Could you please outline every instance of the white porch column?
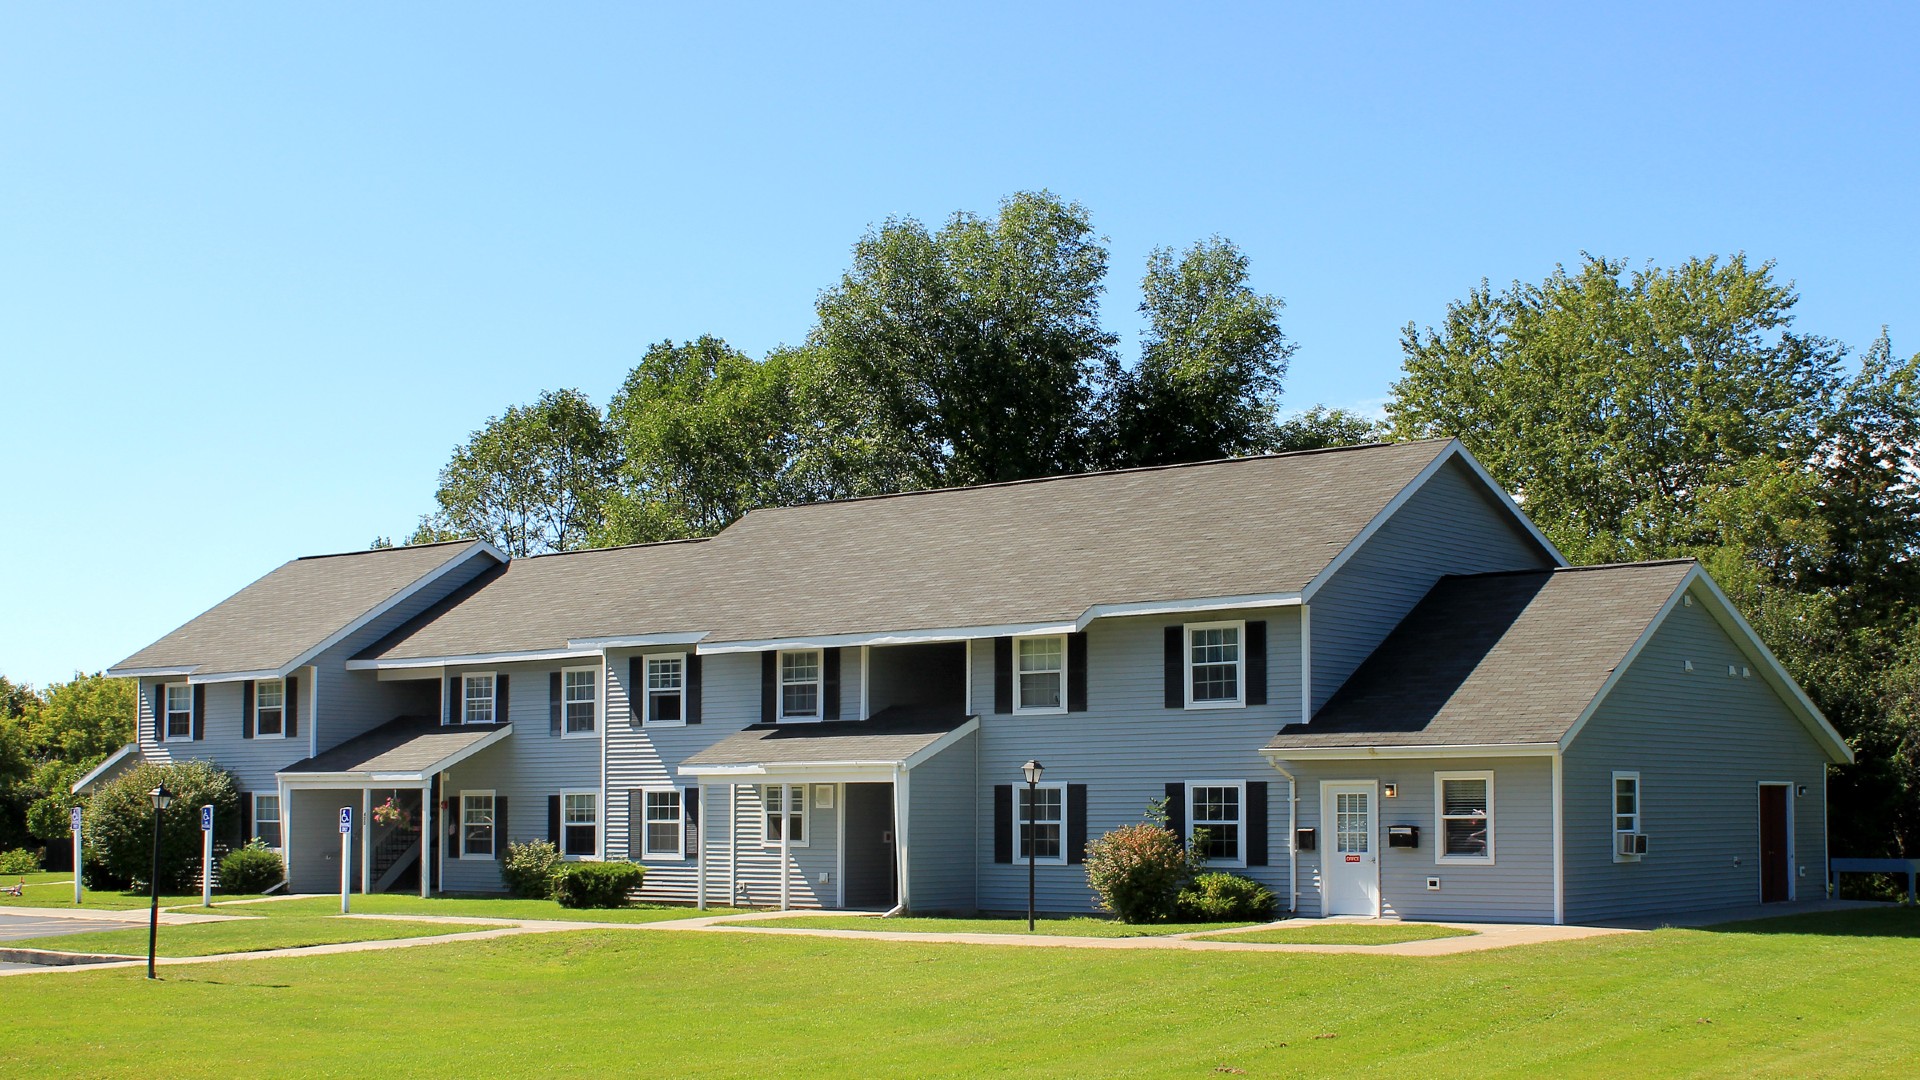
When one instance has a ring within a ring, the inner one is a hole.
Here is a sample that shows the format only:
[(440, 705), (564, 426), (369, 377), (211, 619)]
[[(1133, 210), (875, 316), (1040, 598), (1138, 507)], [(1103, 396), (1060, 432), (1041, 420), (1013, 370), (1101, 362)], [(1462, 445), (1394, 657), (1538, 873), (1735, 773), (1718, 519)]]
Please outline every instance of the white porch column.
[(430, 871), (433, 867), (430, 857), (434, 831), (432, 782), (429, 780), (422, 783), (421, 844), (419, 863), (420, 897), (424, 899), (430, 896)]
[(738, 857), (737, 836), (739, 823), (737, 808), (737, 784), (728, 783), (728, 867), (727, 871), (728, 907), (737, 904), (739, 899), (738, 878)]
[(360, 819), (361, 865), (361, 887), (360, 892), (364, 895), (370, 894), (372, 882), (370, 878), (372, 821), (371, 816), (371, 788), (366, 786), (363, 790), (363, 807)]
[(902, 910), (909, 910), (910, 896), (908, 829), (909, 819), (908, 806), (910, 786), (910, 770), (896, 767), (894, 789), (895, 844), (897, 867), (897, 897), (896, 906)]
[[(703, 783), (698, 789), (699, 846), (696, 857), (697, 873), (697, 910), (706, 910), (708, 893), (708, 852), (710, 841), (711, 821), (708, 796), (709, 785)], [(634, 825), (629, 821), (630, 835)]]
[(292, 844), (293, 832), (291, 824), (291, 808), (290, 793), (284, 781), (277, 781), (276, 790), (280, 805), (281, 852), (284, 872), (288, 885), (288, 892), (292, 892), (293, 869)]
[(790, 910), (790, 887), (791, 859), (790, 838), (792, 815), (791, 802), (795, 785), (784, 784), (780, 786), (782, 791), (781, 812), (781, 839), (779, 849), (780, 911)]

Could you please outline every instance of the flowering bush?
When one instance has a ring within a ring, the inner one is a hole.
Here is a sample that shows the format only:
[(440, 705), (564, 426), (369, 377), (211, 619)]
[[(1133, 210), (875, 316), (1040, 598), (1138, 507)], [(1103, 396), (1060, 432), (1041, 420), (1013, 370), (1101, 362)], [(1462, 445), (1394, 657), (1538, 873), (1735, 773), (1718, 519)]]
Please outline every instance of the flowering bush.
[(544, 839), (522, 843), (509, 843), (502, 871), (504, 880), (510, 892), (517, 897), (537, 899), (552, 899), (555, 882), (555, 873), (562, 864), (561, 856), (556, 846)]
[(1178, 834), (1165, 827), (1164, 800), (1150, 808), (1147, 822), (1112, 830), (1088, 845), (1085, 862), (1088, 880), (1103, 907), (1128, 924), (1167, 920), (1174, 914), (1177, 896), (1195, 872), (1194, 856), (1182, 845)]

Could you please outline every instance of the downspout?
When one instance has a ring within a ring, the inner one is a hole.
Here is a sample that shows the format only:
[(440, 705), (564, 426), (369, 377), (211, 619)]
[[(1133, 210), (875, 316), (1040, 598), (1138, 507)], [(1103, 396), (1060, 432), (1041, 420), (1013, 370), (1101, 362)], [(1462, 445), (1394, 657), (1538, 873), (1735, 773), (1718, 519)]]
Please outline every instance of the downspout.
[(1297, 778), (1280, 764), (1279, 759), (1269, 758), (1269, 763), (1282, 775), (1287, 778), (1289, 788), (1288, 807), (1288, 835), (1289, 915), (1298, 916), (1298, 870), (1297, 849), (1298, 829), (1297, 825), (1298, 783)]

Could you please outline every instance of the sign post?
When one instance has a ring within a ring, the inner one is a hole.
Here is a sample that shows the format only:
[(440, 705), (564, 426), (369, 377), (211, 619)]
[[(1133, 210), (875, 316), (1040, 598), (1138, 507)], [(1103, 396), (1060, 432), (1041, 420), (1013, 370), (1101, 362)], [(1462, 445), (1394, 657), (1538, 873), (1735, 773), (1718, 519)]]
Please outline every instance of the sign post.
[(340, 893), (342, 914), (349, 913), (350, 880), (351, 876), (351, 855), (353, 820), (353, 809), (349, 806), (339, 808), (339, 830), (341, 837), (341, 880)]
[(203, 874), (202, 878), (203, 906), (211, 907), (213, 860), (213, 835), (214, 805), (203, 805), (200, 809), (200, 823), (203, 834)]
[(82, 838), (83, 810), (79, 805), (70, 810), (70, 827), (72, 835), (74, 902), (77, 906), (82, 903)]

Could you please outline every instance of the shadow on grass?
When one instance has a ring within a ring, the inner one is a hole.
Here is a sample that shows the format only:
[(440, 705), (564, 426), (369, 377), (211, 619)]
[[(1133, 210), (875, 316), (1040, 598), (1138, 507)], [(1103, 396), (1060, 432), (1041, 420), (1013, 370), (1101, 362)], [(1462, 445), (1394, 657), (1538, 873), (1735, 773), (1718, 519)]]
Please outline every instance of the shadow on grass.
[(1898, 907), (1801, 914), (1712, 925), (1697, 928), (1705, 932), (1720, 933), (1854, 937), (1920, 937), (1920, 907), (1903, 905)]

